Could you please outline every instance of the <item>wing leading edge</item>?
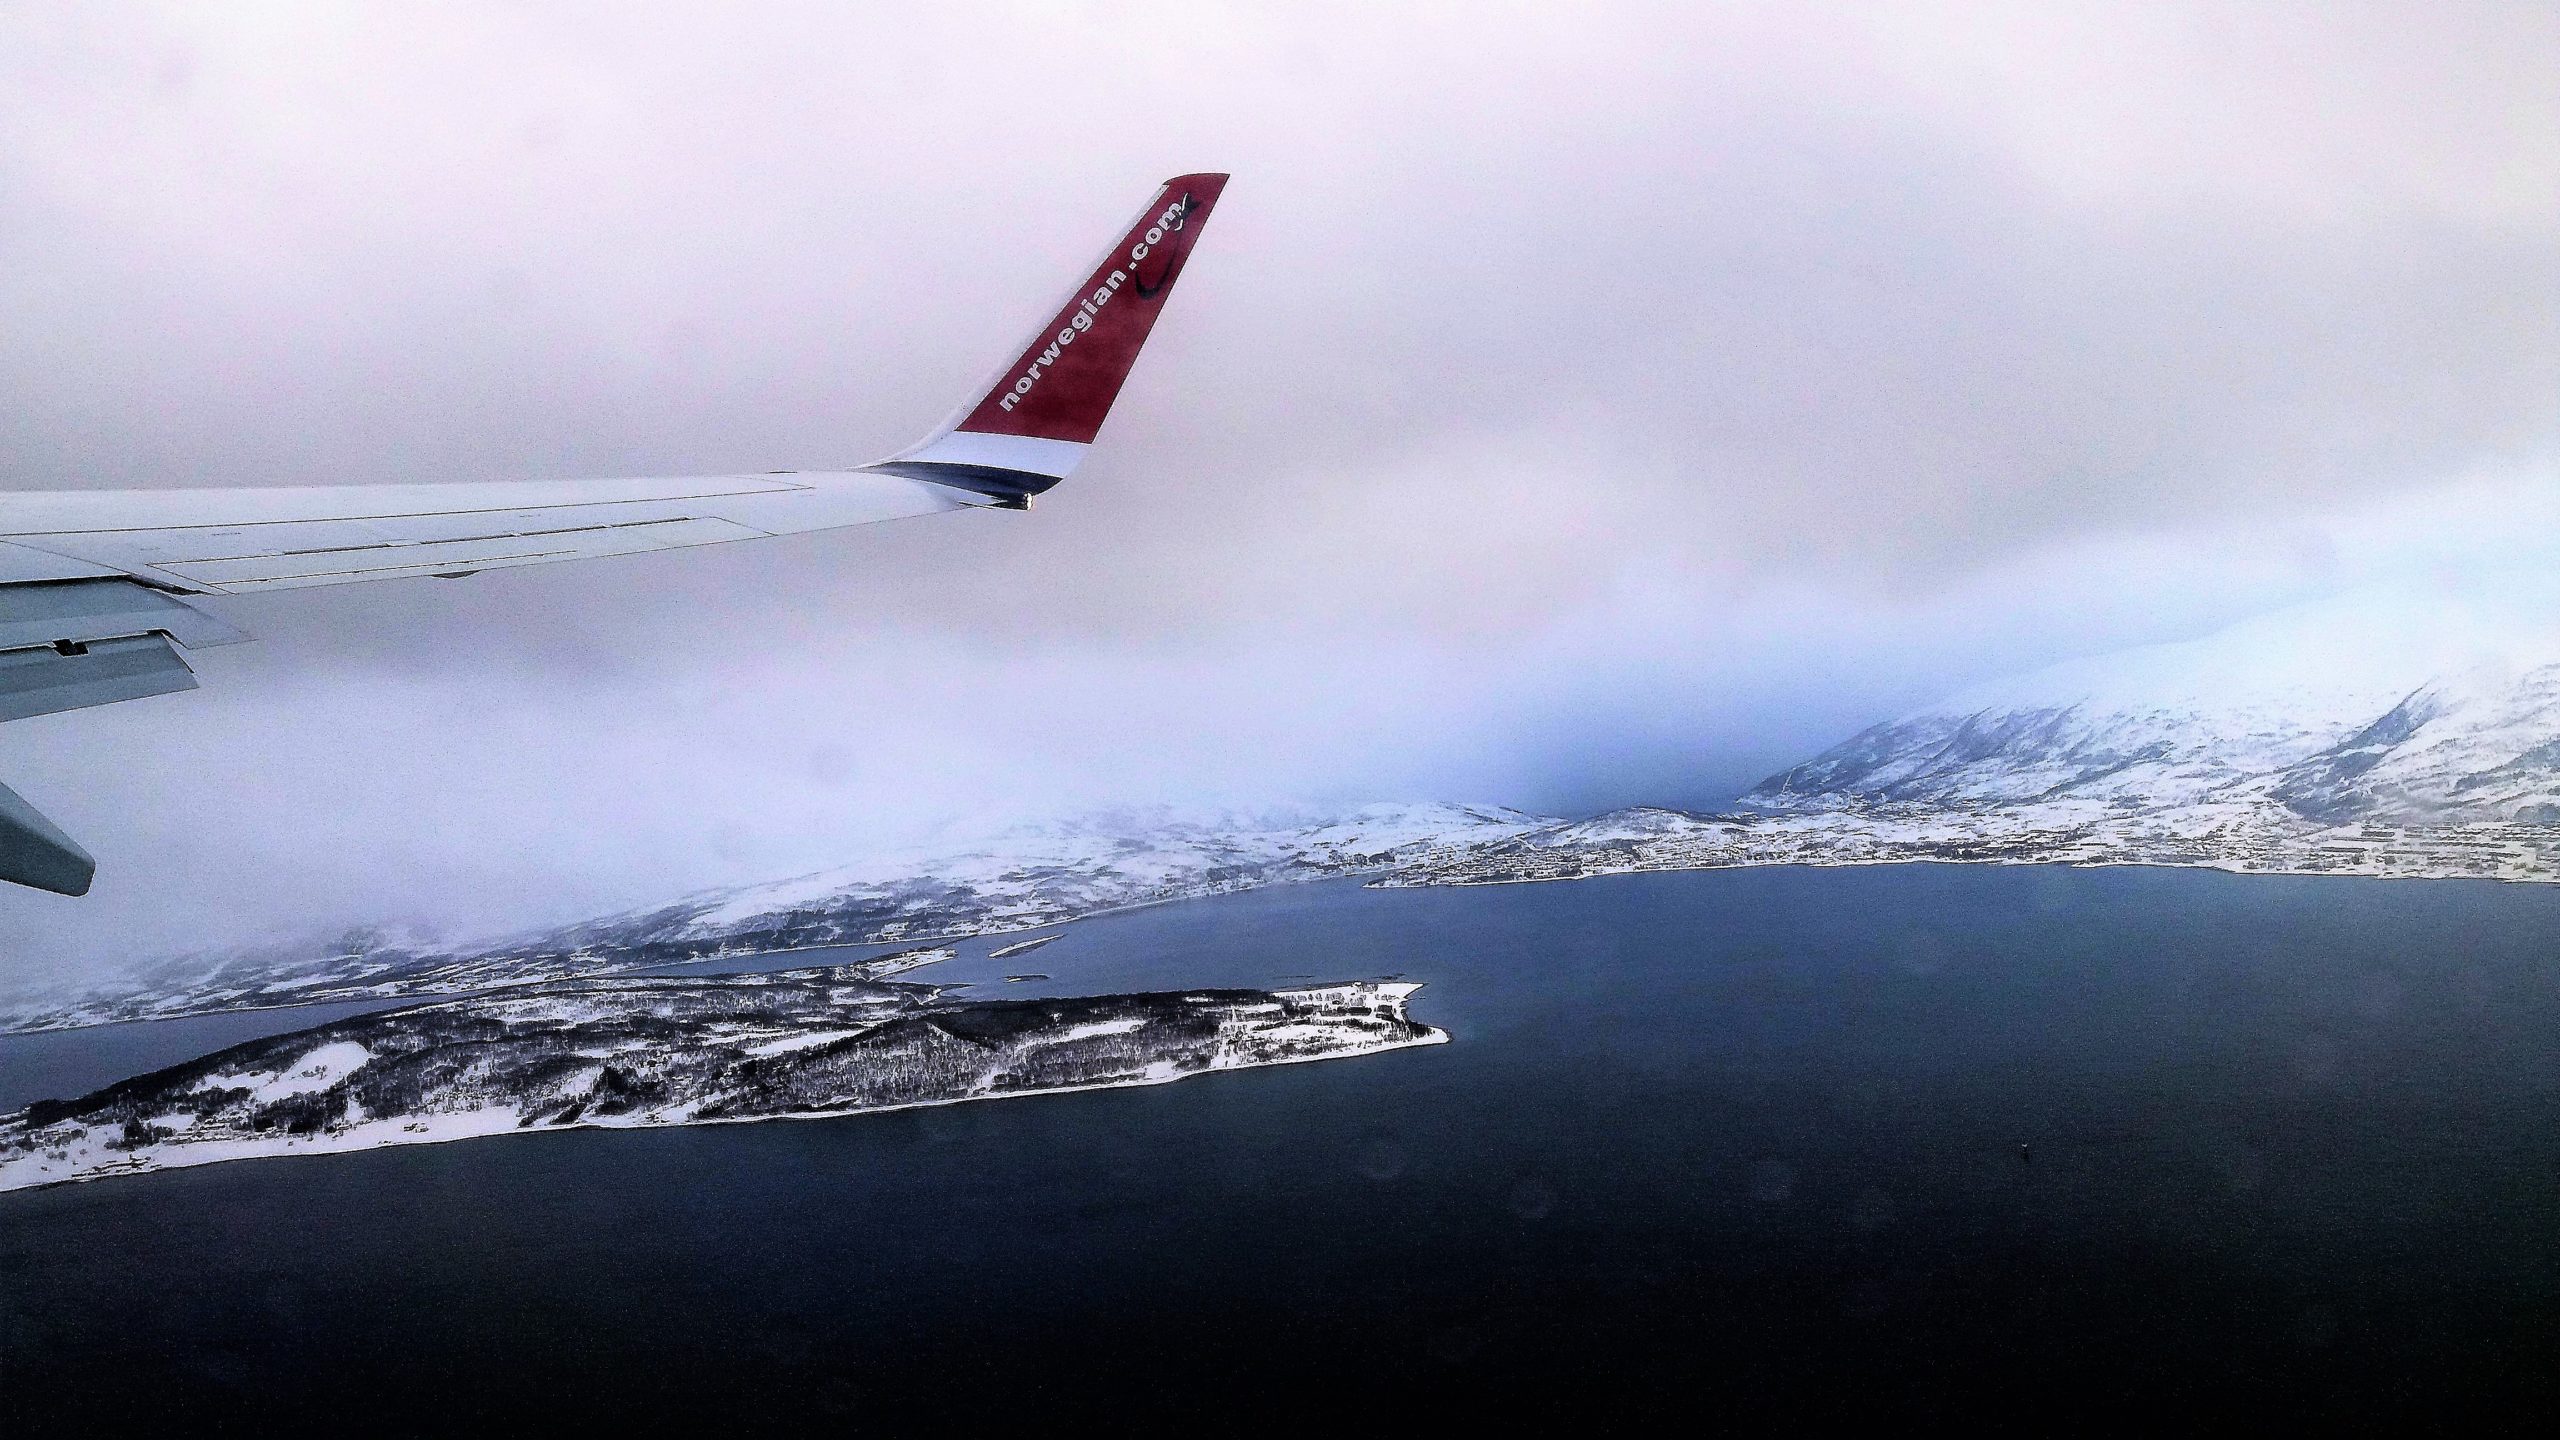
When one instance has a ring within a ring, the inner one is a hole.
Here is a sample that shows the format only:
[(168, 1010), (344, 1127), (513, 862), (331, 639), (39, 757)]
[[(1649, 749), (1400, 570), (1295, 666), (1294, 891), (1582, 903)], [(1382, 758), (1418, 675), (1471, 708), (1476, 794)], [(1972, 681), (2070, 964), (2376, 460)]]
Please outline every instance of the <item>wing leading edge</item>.
[[(181, 651), (249, 638), (183, 598), (421, 576), (456, 577), (487, 570), (803, 533), (964, 509), (1020, 509), (1075, 471), (1122, 387), (1227, 177), (1201, 173), (1168, 180), (1080, 286), (994, 381), (926, 438), (889, 459), (852, 469), (714, 477), (211, 490), (0, 492), (0, 722), (196, 687)], [(88, 889), (95, 863), (76, 843), (14, 793), (0, 788), (0, 880), (77, 896)]]

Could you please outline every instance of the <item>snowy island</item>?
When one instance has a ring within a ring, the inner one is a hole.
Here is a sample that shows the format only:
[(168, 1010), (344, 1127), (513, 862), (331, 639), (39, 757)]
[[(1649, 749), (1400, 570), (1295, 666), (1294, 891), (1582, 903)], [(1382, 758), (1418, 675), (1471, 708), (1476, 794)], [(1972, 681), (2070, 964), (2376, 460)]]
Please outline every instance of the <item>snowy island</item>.
[(1149, 1085), (1216, 1071), (1340, 1058), (1444, 1042), (1447, 1034), (1407, 1018), (1414, 983), (1354, 982), (1267, 991), (1223, 990), (1009, 1001), (958, 1000), (941, 987), (881, 981), (859, 965), (697, 979), (622, 978), (563, 982), (367, 1015), (232, 1047), (74, 1099), (41, 1101), (0, 1119), (0, 1191), (242, 1159), (333, 1153), (578, 1127), (623, 1128), (802, 1118), (1104, 1087)]

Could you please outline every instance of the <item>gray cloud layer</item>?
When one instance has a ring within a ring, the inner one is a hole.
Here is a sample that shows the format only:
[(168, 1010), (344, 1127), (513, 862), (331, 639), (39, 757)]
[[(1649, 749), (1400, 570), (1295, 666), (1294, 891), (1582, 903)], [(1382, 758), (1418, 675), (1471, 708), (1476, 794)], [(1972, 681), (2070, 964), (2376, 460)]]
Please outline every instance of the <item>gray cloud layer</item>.
[(2546, 6), (1784, 7), (1688, 7), (501, 8), (13, 9), (0, 23), (0, 453), (7, 486), (289, 483), (749, 470), (867, 460), (911, 438), (972, 385), (1162, 174), (1223, 167), (1239, 177), (1093, 464), (1030, 516), (970, 516), (714, 552), (233, 603), (260, 645), (207, 658), (209, 693), (8, 727), (0, 770), (95, 844), (108, 865), (90, 902), (0, 896), (0, 972), (386, 912), (484, 926), (808, 863), (937, 821), (1108, 797), (1431, 793), (1560, 807), (1718, 797), (1839, 728), (2007, 664), (2204, 624), (2250, 605), (2407, 567), (2548, 559), (2560, 366), (2560, 22)]

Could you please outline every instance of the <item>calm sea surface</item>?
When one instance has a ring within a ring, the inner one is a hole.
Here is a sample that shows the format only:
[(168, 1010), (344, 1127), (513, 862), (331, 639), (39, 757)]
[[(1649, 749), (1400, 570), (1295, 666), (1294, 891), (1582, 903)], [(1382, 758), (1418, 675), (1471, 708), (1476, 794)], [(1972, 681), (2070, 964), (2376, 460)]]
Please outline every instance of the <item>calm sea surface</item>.
[[(1415, 1014), (1456, 1034), (1450, 1046), (1156, 1086), (816, 1122), (539, 1136), (216, 1167), (0, 1197), (0, 1432), (33, 1436), (157, 1422), (273, 1434), (322, 1424), (404, 1435), (536, 1422), (947, 1431), (1005, 1416), (1252, 1430), (1298, 1416), (1350, 1427), (1493, 1414), (1509, 1425), (1939, 1412), (2022, 1429), (2154, 1416), (2450, 1423), (2489, 1408), (2520, 1425), (2560, 1400), (2560, 887), (2248, 877), (2186, 871), (1901, 867), (1732, 871), (1472, 890), (1371, 891), (1334, 883), (1138, 911), (1076, 925), (1044, 950), (990, 962), (985, 941), (918, 979), (979, 981), (981, 994), (1076, 993), (1401, 974), (1428, 982)], [(0, 1104), (73, 1091), (314, 1017), (269, 1013), (0, 1041)]]

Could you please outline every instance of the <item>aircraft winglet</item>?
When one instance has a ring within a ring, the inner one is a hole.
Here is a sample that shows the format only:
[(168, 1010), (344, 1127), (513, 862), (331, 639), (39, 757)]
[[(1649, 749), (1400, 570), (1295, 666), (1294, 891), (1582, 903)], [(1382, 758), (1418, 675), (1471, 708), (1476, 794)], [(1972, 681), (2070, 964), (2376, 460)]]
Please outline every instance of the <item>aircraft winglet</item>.
[(1202, 172), (1169, 179), (1081, 285), (982, 396), (933, 436), (872, 469), (949, 485), (1017, 506), (1071, 474), (1103, 424), (1229, 176)]

